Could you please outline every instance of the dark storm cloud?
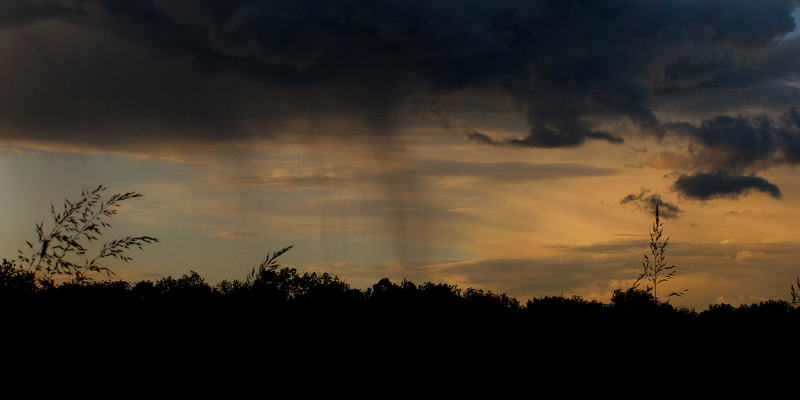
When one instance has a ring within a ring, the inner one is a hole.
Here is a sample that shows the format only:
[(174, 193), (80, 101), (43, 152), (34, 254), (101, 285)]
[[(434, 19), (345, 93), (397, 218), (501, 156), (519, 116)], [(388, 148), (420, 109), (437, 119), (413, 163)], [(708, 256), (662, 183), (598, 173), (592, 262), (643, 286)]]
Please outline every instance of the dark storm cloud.
[[(776, 80), (798, 72), (779, 60), (797, 60), (788, 48), (756, 66), (742, 67), (741, 56), (772, 51), (772, 42), (795, 29), (791, 13), (797, 3), (792, 0), (657, 0), (421, 1), (203, 0), (10, 0), (0, 5), (0, 88), (0, 134), (7, 138), (116, 145), (146, 140), (216, 140), (285, 131), (296, 118), (324, 121), (329, 115), (359, 118), (370, 131), (390, 131), (394, 110), (411, 96), (444, 94), (466, 88), (487, 88), (503, 92), (514, 99), (530, 124), (530, 132), (504, 144), (544, 148), (577, 146), (589, 139), (621, 144), (622, 136), (601, 127), (604, 122), (625, 119), (649, 134), (663, 135), (663, 127), (652, 111), (662, 93), (695, 93), (698, 88)], [(486, 137), (473, 135), (471, 139), (491, 143)]]
[(604, 140), (613, 144), (620, 144), (625, 141), (621, 137), (605, 132), (583, 129), (577, 126), (573, 126), (568, 129), (558, 130), (559, 131), (545, 128), (537, 130), (535, 134), (531, 134), (521, 139), (510, 139), (506, 141), (507, 144), (524, 147), (531, 147), (550, 148), (576, 146), (581, 144), (588, 139), (593, 139)]
[(650, 214), (654, 214), (657, 205), (659, 208), (660, 216), (666, 219), (677, 218), (684, 212), (680, 207), (676, 205), (663, 200), (659, 193), (653, 193), (647, 189), (643, 189), (639, 194), (630, 194), (623, 198), (620, 202), (621, 205), (629, 205), (634, 207), (639, 210), (648, 212)]
[(68, 11), (62, 7), (56, 2), (49, 2), (25, 0), (5, 0), (0, 3), (0, 30), (33, 22), (46, 18), (58, 16)]
[(777, 164), (795, 164), (800, 162), (800, 117), (795, 110), (791, 110), (778, 119), (766, 115), (750, 116), (718, 116), (695, 125), (687, 123), (669, 123), (667, 127), (690, 141), (695, 168), (724, 169), (730, 171), (755, 170)]
[(781, 198), (782, 194), (779, 188), (765, 179), (757, 176), (745, 176), (731, 175), (724, 172), (716, 172), (712, 173), (699, 173), (692, 175), (684, 175), (678, 178), (675, 184), (675, 189), (682, 195), (688, 198), (700, 200), (707, 200), (724, 197), (731, 198), (735, 198), (748, 192), (754, 190), (765, 193), (775, 198)]
[(685, 197), (706, 200), (717, 197), (735, 198), (753, 189), (767, 193), (776, 198), (781, 198), (781, 193), (777, 186), (760, 177), (754, 176), (755, 172), (776, 165), (794, 165), (800, 162), (800, 116), (792, 109), (777, 119), (766, 115), (750, 116), (719, 116), (703, 121), (699, 124), (681, 123), (671, 123), (666, 125), (667, 129), (688, 140), (690, 144), (691, 168), (696, 172), (690, 176), (683, 175), (675, 184), (675, 188)]
[[(733, 47), (724, 47), (712, 52), (698, 54), (688, 58), (683, 58), (665, 72), (668, 78), (656, 88), (656, 92), (668, 99), (675, 93), (675, 102), (687, 97), (692, 100), (688, 106), (703, 114), (713, 114), (732, 109), (743, 109), (754, 104), (764, 106), (785, 108), (787, 102), (794, 103), (798, 98), (796, 85), (787, 84), (787, 80), (797, 79), (800, 72), (800, 35), (790, 38), (785, 38), (767, 46), (757, 56), (749, 55), (739, 56)], [(697, 102), (711, 99), (704, 104)]]

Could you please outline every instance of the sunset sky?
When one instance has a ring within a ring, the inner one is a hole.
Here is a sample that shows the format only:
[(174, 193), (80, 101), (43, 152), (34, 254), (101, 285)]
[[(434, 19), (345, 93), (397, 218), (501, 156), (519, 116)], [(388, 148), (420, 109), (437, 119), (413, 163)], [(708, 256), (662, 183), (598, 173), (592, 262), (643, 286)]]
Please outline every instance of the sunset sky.
[(305, 271), (329, 272), (362, 289), (381, 279), (445, 282), (508, 293), (519, 298), (563, 294), (607, 301), (613, 289), (629, 287), (640, 271), (656, 202), (661, 205), (670, 242), (666, 258), (679, 272), (664, 290), (690, 290), (671, 303), (701, 309), (715, 301), (736, 304), (789, 297), (789, 285), (800, 273), (800, 184), (797, 167), (800, 159), (800, 9), (795, 0), (437, 0), (1, 0), (0, 13), (0, 256), (11, 258), (34, 236), (34, 222), (48, 222), (50, 207), (103, 183), (112, 192), (138, 191), (146, 196), (126, 202), (106, 236), (153, 235), (161, 242), (134, 253), (131, 263), (109, 263), (119, 279), (138, 280), (197, 271), (209, 281), (240, 279), (270, 251), (294, 244), (281, 261)]

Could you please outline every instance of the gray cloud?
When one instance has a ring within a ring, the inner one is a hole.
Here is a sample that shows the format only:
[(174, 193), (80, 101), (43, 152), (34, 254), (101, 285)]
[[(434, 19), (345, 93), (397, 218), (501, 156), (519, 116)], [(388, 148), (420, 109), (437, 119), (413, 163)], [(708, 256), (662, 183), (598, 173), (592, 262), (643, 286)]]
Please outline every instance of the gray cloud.
[(65, 8), (55, 1), (6, 0), (0, 3), (0, 30), (10, 28), (35, 22), (43, 19), (57, 17), (68, 12), (70, 8)]
[(762, 192), (776, 198), (781, 198), (782, 194), (779, 188), (765, 179), (757, 176), (744, 176), (730, 175), (725, 172), (715, 172), (713, 173), (699, 173), (692, 175), (683, 175), (676, 180), (674, 187), (680, 194), (688, 198), (700, 200), (708, 200), (716, 198), (735, 198), (753, 190)]
[(773, 118), (763, 114), (755, 116), (718, 116), (703, 121), (697, 125), (686, 123), (671, 123), (666, 126), (677, 134), (686, 138), (692, 143), (692, 153), (695, 169), (723, 169), (731, 171), (755, 171), (772, 165), (789, 164), (797, 164), (800, 160), (800, 115), (793, 109), (778, 118)]
[(496, 140), (485, 134), (475, 131), (471, 131), (464, 133), (467, 140), (480, 144), (497, 145), (507, 145), (521, 147), (526, 147), (551, 148), (577, 146), (583, 143), (588, 139), (597, 139), (604, 140), (612, 144), (620, 144), (624, 143), (624, 139), (618, 136), (605, 132), (594, 131), (578, 128), (574, 128), (569, 130), (567, 134), (561, 133), (548, 129), (537, 131), (537, 135), (529, 135), (522, 138), (510, 138), (503, 140)]
[(496, 145), (501, 144), (489, 136), (480, 132), (474, 131), (465, 132), (465, 136), (467, 140), (480, 144)]
[[(412, 96), (445, 94), (469, 88), (488, 88), (510, 96), (527, 119), (531, 132), (505, 142), (511, 145), (546, 148), (576, 146), (588, 140), (622, 143), (622, 135), (602, 128), (603, 121), (628, 120), (644, 132), (662, 136), (663, 128), (652, 110), (664, 95), (703, 98), (710, 89), (776, 82), (797, 73), (795, 53), (785, 46), (773, 46), (774, 41), (793, 30), (794, 0), (697, 0), (596, 2), (591, 0), (487, 1), (469, 0), (428, 2), (344, 0), (322, 3), (309, 0), (234, 0), (230, 1), (190, 0), (10, 0), (0, 7), (0, 51), (4, 59), (16, 61), (0, 66), (0, 84), (5, 92), (0, 101), (0, 135), (6, 139), (75, 142), (118, 147), (146, 140), (227, 140), (282, 131), (299, 117), (319, 122), (330, 116), (348, 116), (362, 121), (366, 131), (390, 132), (396, 108)], [(764, 53), (767, 61), (742, 63), (744, 56)]]
[(766, 193), (776, 198), (782, 197), (779, 188), (765, 179), (754, 175), (758, 171), (776, 165), (794, 165), (800, 162), (800, 115), (793, 109), (776, 118), (764, 114), (753, 116), (740, 115), (735, 117), (719, 116), (694, 124), (679, 122), (667, 124), (667, 128), (678, 136), (687, 139), (690, 144), (691, 167), (695, 172), (691, 176), (684, 175), (677, 180), (674, 187), (685, 197), (706, 200), (718, 197), (734, 198), (747, 193), (752, 189)]
[[(303, 174), (288, 176), (266, 174), (262, 175), (216, 175), (206, 178), (205, 183), (213, 187), (227, 188), (271, 190), (312, 190), (341, 188), (342, 186), (367, 184), (370, 188), (379, 185), (391, 186), (397, 183), (403, 184), (413, 176), (426, 177), (432, 179), (455, 177), (467, 177), (495, 183), (511, 183), (518, 184), (534, 181), (609, 176), (617, 174), (618, 170), (579, 164), (565, 163), (550, 163), (496, 162), (490, 163), (428, 159), (423, 159), (391, 172), (385, 171), (378, 173), (366, 173), (359, 171), (339, 171), (335, 174), (331, 171), (323, 169)], [(395, 189), (403, 190), (402, 186)]]
[[(800, 243), (794, 242), (758, 243), (741, 243), (734, 241), (726, 243), (703, 243), (671, 241), (669, 246), (668, 255), (687, 259), (691, 257), (716, 257), (728, 260), (734, 259), (743, 252), (773, 256), (780, 256), (800, 253)], [(640, 256), (648, 251), (649, 238), (643, 233), (639, 239), (625, 239), (578, 246), (572, 245), (566, 245), (552, 246), (553, 249), (576, 254), (580, 257), (584, 257), (589, 254), (600, 254), (623, 258), (639, 255)], [(724, 269), (730, 266), (723, 264), (717, 268)]]
[(656, 206), (659, 207), (660, 216), (666, 219), (677, 218), (684, 212), (680, 207), (672, 203), (663, 200), (659, 193), (651, 193), (651, 191), (647, 189), (643, 189), (639, 194), (630, 194), (624, 197), (620, 202), (621, 205), (629, 205), (634, 207), (639, 210), (644, 211), (652, 215), (655, 213)]
[(800, 90), (796, 85), (792, 84), (798, 77), (800, 70), (800, 36), (775, 41), (754, 55), (740, 56), (730, 47), (708, 54), (700, 52), (689, 59), (684, 60), (681, 67), (672, 71), (671, 75), (677, 76), (686, 75), (685, 69), (705, 72), (688, 75), (699, 77), (685, 81), (680, 85), (675, 84), (681, 80), (672, 79), (664, 81), (673, 83), (657, 87), (656, 93), (663, 105), (667, 108), (695, 118), (705, 118), (709, 115), (732, 114), (745, 112), (754, 108), (779, 112), (786, 109), (788, 103), (797, 106)]
[(580, 145), (588, 139), (593, 139), (604, 140), (613, 144), (619, 144), (624, 143), (624, 139), (616, 135), (606, 132), (596, 131), (585, 129), (576, 126), (568, 129), (558, 131), (549, 129), (536, 130), (536, 134), (532, 134), (520, 139), (509, 139), (506, 143), (511, 145), (523, 147), (534, 147), (549, 148), (575, 146)]
[(486, 163), (439, 160), (428, 160), (420, 163), (413, 169), (414, 173), (419, 173), (424, 176), (437, 177), (471, 177), (496, 182), (506, 182), (521, 183), (545, 179), (559, 179), (585, 177), (594, 177), (614, 175), (618, 172), (613, 169), (596, 167), (578, 164), (558, 163), (539, 164), (519, 162), (502, 162)]

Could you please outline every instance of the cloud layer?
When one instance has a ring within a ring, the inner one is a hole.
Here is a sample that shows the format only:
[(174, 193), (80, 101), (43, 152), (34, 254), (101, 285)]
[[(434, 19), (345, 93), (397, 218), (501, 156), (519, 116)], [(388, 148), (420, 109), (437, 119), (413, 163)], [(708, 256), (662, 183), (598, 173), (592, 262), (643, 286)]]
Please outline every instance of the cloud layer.
[(6, 0), (0, 6), (0, 53), (7, 62), (0, 64), (0, 141), (63, 143), (109, 148), (146, 147), (158, 142), (230, 142), (285, 133), (387, 135), (395, 130), (401, 110), (431, 111), (440, 96), (461, 96), (464, 103), (487, 103), (480, 93), (491, 93), (511, 100), (512, 112), (526, 119), (529, 131), (501, 139), (461, 126), (470, 140), (485, 144), (543, 148), (572, 147), (592, 140), (620, 144), (630, 135), (674, 136), (690, 143), (691, 171), (675, 187), (681, 190), (693, 182), (717, 180), (715, 193), (680, 192), (690, 198), (734, 197), (744, 192), (733, 181), (774, 195), (778, 192), (753, 176), (766, 167), (800, 161), (800, 138), (795, 111), (777, 115), (800, 104), (800, 37), (794, 36), (796, 0), (624, 0), (609, 2), (586, 0), (493, 1), (447, 0), (432, 2), (339, 0), (322, 3), (310, 0), (80, 0)]
[[(625, 119), (642, 131), (661, 135), (662, 127), (652, 108), (662, 93), (696, 95), (701, 88), (743, 86), (795, 74), (796, 56), (773, 42), (795, 29), (791, 14), (796, 4), (790, 0), (615, 1), (611, 3), (582, 0), (499, 1), (453, 0), (430, 2), (341, 0), (330, 2), (287, 0), (182, 1), (150, 0), (117, 1), (111, 0), (10, 0), (3, 3), (0, 24), (0, 53), (16, 61), (0, 68), (0, 83), (6, 90), (0, 116), (2, 134), (68, 141), (131, 142), (131, 135), (215, 139), (281, 131), (294, 120), (346, 115), (362, 120), (369, 131), (388, 131), (396, 107), (413, 95), (435, 95), (466, 88), (491, 88), (512, 97), (529, 122), (531, 132), (508, 142), (513, 145), (549, 148), (578, 145), (589, 139), (620, 143), (622, 134), (603, 128), (607, 120)], [(742, 62), (751, 54), (761, 55), (762, 61)]]

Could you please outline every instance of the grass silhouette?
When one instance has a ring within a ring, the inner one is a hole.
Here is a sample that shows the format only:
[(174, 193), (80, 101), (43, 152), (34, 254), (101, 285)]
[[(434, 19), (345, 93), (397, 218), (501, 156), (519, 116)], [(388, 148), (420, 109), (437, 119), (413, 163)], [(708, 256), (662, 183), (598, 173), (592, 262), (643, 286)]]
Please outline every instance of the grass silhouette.
[[(654, 219), (652, 226), (652, 230), (649, 235), (650, 239), (649, 246), (650, 254), (645, 254), (642, 263), (642, 272), (631, 287), (636, 290), (642, 281), (646, 282), (644, 291), (649, 293), (652, 292), (653, 299), (658, 303), (658, 286), (671, 280), (676, 274), (675, 265), (668, 265), (666, 262), (666, 249), (669, 244), (669, 237), (664, 237), (663, 227), (663, 223), (660, 218), (659, 209), (659, 204), (655, 204)], [(682, 290), (670, 293), (667, 297), (677, 296), (679, 297), (686, 293), (688, 289)]]
[[(73, 282), (81, 282), (92, 279), (90, 274), (101, 272), (111, 275), (112, 271), (101, 263), (103, 259), (112, 258), (127, 262), (133, 259), (125, 252), (133, 248), (142, 249), (144, 245), (157, 242), (157, 238), (149, 236), (130, 236), (105, 242), (94, 257), (86, 257), (89, 243), (99, 240), (105, 229), (111, 227), (108, 220), (118, 213), (118, 209), (123, 202), (144, 196), (140, 193), (130, 192), (113, 194), (107, 199), (102, 199), (107, 187), (100, 185), (92, 191), (83, 190), (80, 197), (75, 202), (65, 198), (63, 208), (60, 212), (51, 204), (52, 226), (46, 230), (44, 222), (35, 224), (36, 242), (25, 241), (29, 251), (19, 250), (17, 259), (27, 271), (34, 274), (41, 285), (53, 286), (55, 276), (62, 275), (72, 276)], [(85, 257), (83, 262), (77, 260), (78, 257)]]

